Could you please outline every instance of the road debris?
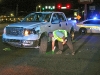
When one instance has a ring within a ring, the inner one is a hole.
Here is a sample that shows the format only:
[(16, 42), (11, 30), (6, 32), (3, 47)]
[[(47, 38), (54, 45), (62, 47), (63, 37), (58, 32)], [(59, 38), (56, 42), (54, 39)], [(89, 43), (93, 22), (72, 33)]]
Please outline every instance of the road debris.
[(7, 51), (11, 51), (11, 49), (9, 48), (5, 48), (2, 50)]

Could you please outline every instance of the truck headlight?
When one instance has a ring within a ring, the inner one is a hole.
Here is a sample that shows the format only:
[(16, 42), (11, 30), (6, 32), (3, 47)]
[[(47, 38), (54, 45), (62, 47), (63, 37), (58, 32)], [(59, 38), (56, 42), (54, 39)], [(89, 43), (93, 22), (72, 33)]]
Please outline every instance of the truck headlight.
[(26, 29), (24, 31), (24, 36), (28, 36), (30, 34), (30, 30)]
[(38, 34), (39, 32), (39, 30), (35, 30), (35, 28), (31, 29), (24, 29), (24, 36), (27, 36), (31, 34)]

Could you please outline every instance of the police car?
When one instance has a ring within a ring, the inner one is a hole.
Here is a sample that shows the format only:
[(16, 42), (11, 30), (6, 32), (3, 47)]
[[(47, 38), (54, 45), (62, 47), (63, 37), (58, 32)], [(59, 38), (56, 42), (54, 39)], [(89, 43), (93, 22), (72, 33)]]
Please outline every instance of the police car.
[(77, 23), (77, 25), (79, 33), (100, 33), (100, 19), (89, 19), (85, 20), (81, 22)]

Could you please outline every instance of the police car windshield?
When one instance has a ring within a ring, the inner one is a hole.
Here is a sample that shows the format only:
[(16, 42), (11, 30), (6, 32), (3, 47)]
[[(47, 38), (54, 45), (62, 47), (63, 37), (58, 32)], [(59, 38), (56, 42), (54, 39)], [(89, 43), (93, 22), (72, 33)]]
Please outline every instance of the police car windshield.
[(28, 15), (21, 21), (24, 22), (49, 22), (50, 21), (51, 13), (33, 13)]
[(98, 20), (88, 20), (83, 23), (84, 24), (100, 24), (100, 20), (96, 19)]

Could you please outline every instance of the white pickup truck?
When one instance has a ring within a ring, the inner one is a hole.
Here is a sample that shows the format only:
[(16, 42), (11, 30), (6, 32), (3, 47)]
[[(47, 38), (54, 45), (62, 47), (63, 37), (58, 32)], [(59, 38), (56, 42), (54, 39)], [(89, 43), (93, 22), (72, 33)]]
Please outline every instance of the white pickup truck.
[(47, 48), (47, 44), (49, 39), (48, 37), (48, 33), (58, 29), (63, 29), (67, 30), (71, 35), (73, 39), (74, 35), (74, 33), (76, 29), (75, 30), (76, 24), (74, 23), (68, 22), (68, 21), (64, 13), (62, 12), (34, 12), (32, 13), (31, 13), (24, 18), (21, 22), (15, 23), (8, 25), (4, 28), (4, 32), (2, 36), (2, 39), (3, 43), (6, 43), (11, 45), (15, 47), (26, 48), (37, 48), (37, 47), (39, 48), (39, 52), (41, 53), (45, 53)]

